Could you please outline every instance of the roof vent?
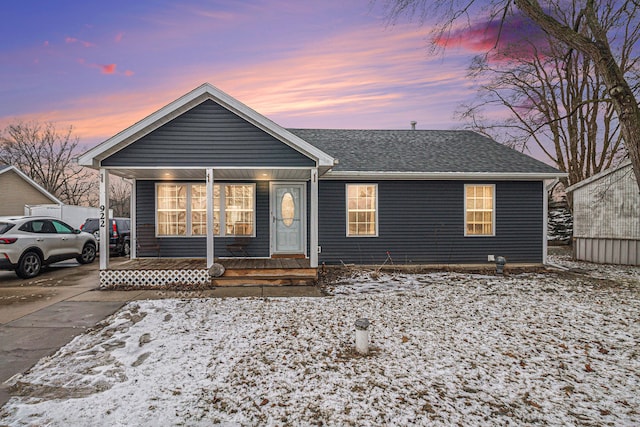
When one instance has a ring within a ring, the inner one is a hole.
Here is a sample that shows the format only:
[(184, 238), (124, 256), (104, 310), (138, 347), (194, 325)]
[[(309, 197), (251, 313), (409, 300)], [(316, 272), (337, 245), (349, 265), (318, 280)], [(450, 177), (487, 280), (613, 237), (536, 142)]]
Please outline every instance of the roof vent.
[(410, 122), (411, 126), (411, 130), (416, 130), (417, 121), (412, 121)]

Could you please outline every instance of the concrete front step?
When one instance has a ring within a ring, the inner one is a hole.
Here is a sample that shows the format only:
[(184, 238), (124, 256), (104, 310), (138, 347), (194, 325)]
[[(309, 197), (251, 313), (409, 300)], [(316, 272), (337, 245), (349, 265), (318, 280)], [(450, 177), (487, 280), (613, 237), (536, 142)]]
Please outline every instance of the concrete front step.
[(211, 285), (216, 287), (235, 286), (311, 286), (315, 285), (316, 281), (315, 277), (311, 278), (289, 277), (254, 278), (252, 277), (231, 277), (227, 278), (223, 277), (216, 278), (211, 280)]
[(315, 279), (317, 276), (317, 270), (312, 268), (286, 269), (279, 269), (275, 268), (273, 269), (227, 269), (221, 278), (252, 278), (257, 279), (280, 278), (311, 278)]
[(317, 269), (313, 268), (228, 268), (221, 277), (212, 278), (210, 283), (214, 286), (313, 286), (317, 280)]

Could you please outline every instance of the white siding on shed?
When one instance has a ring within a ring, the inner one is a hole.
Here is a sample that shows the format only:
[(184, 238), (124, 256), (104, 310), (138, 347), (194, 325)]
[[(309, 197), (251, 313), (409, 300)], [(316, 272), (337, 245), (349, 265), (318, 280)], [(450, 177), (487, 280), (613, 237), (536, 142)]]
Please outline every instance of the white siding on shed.
[(580, 260), (603, 263), (640, 265), (640, 194), (630, 162), (627, 161), (617, 168), (607, 170), (569, 188), (566, 190), (573, 193), (574, 235), (574, 256)]
[(599, 238), (640, 239), (640, 193), (630, 163), (577, 188), (573, 192), (574, 220), (574, 237)]

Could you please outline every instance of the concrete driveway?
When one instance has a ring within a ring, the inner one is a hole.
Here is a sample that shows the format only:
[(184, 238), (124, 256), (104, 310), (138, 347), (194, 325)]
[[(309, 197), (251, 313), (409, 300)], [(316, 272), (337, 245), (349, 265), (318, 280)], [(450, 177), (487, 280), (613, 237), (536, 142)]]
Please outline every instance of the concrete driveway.
[[(11, 271), (0, 271), (0, 326), (58, 302), (63, 301), (86, 292), (97, 289), (99, 282), (98, 278), (99, 264), (98, 260), (90, 264), (82, 265), (73, 260), (53, 264), (48, 267), (38, 276), (32, 279), (20, 279)], [(114, 266), (125, 261), (129, 258), (111, 258), (110, 266)]]

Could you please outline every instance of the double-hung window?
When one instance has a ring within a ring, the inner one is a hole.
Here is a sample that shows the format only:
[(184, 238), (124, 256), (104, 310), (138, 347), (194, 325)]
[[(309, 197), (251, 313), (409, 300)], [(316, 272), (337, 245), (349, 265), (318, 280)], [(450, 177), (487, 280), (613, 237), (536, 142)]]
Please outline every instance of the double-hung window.
[(346, 184), (346, 194), (347, 210), (346, 214), (347, 218), (346, 231), (348, 237), (376, 237), (378, 234), (378, 221), (377, 184)]
[[(207, 234), (206, 211), (207, 201), (206, 184), (188, 183), (159, 183), (156, 191), (157, 203), (157, 234), (161, 236), (203, 236)], [(214, 236), (255, 236), (255, 184), (236, 184), (223, 183), (215, 184), (213, 189), (214, 219)]]
[(254, 205), (255, 195), (255, 185), (251, 184), (221, 184), (225, 191), (220, 191), (220, 195), (223, 199), (218, 206), (224, 205), (224, 209), (220, 213), (220, 221), (225, 223), (224, 231), (224, 235), (231, 236), (250, 236), (254, 235), (255, 214)]
[(464, 188), (465, 190), (465, 236), (495, 236), (495, 185), (489, 184), (466, 184)]
[(180, 236), (185, 236), (192, 233), (187, 233), (187, 210), (188, 192), (189, 186), (185, 184), (159, 184), (157, 187), (157, 235)]

